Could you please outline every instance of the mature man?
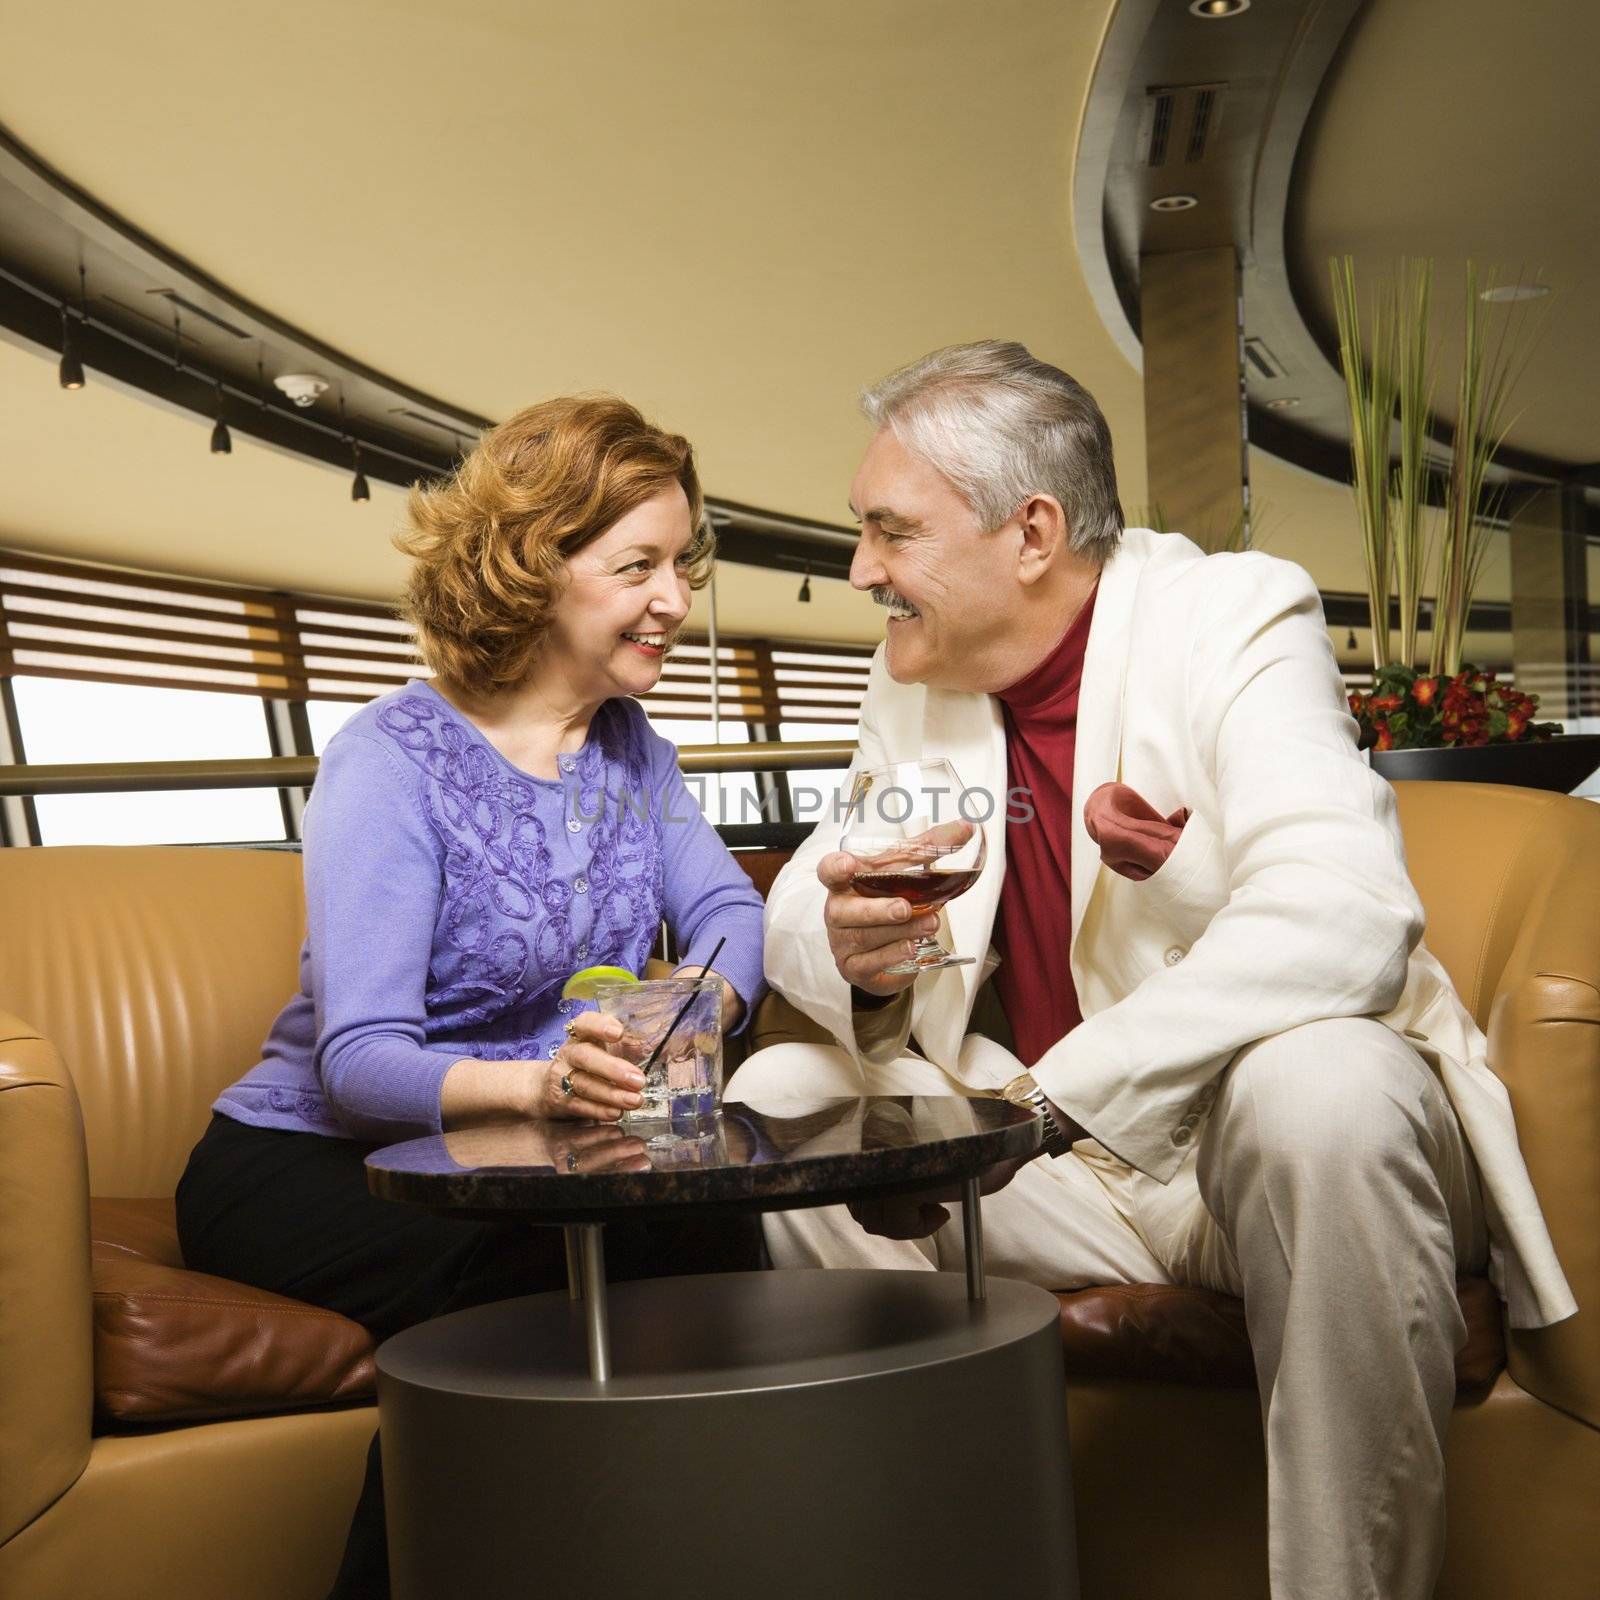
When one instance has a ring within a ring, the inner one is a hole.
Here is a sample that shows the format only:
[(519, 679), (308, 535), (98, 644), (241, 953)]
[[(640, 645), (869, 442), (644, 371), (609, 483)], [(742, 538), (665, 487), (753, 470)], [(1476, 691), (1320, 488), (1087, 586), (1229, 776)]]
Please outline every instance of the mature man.
[[(1400, 1600), (1429, 1594), (1443, 1553), (1442, 1439), (1454, 1396), (1453, 1353), (1464, 1337), (1454, 1278), (1488, 1264), (1517, 1326), (1543, 1326), (1575, 1311), (1518, 1149), (1507, 1094), (1485, 1064), (1485, 1041), (1420, 939), (1423, 912), (1407, 877), (1392, 793), (1359, 757), (1314, 584), (1299, 567), (1255, 553), (1206, 556), (1185, 538), (1123, 527), (1107, 426), (1091, 395), (1017, 344), (983, 343), (938, 351), (868, 390), (863, 407), (877, 429), (852, 487), (862, 532), (850, 579), (891, 612), (862, 711), (856, 769), (945, 756), (969, 789), (997, 797), (983, 876), (941, 914), (950, 948), (989, 960), (905, 977), (885, 973), (937, 919), (903, 903), (855, 895), (836, 823), (825, 820), (782, 874), (767, 904), (768, 980), (833, 1036), (837, 1046), (779, 1045), (751, 1057), (729, 1092), (752, 1103), (827, 1093), (1006, 1094), (1039, 1106), (1055, 1139), (984, 1203), (990, 1267), (1055, 1288), (1137, 1281), (1194, 1283), (1243, 1295), (1258, 1374), (1269, 1462), (1271, 1576), (1279, 1600)], [(767, 1219), (777, 1265), (959, 1267), (961, 1233), (927, 1198), (860, 1211), (794, 1211)], [(973, 1031), (981, 982), (990, 970), (1015, 1052)]]

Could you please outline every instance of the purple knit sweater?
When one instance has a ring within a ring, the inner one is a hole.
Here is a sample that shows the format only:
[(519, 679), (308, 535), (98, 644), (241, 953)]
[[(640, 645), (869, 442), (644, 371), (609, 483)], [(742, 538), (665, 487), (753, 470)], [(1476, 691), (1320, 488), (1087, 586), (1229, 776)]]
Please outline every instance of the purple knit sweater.
[(457, 1059), (519, 1060), (552, 1056), (565, 1037), (563, 1022), (581, 1005), (558, 998), (567, 976), (586, 965), (612, 964), (640, 973), (665, 918), (686, 962), (704, 961), (725, 934), (717, 968), (737, 989), (750, 1013), (762, 989), (762, 901), (686, 791), (671, 744), (652, 731), (638, 702), (619, 698), (599, 708), (582, 751), (560, 757), (561, 780), (537, 779), (516, 768), (430, 686), (415, 680), (362, 708), (328, 744), (306, 814), (304, 853), (308, 932), (301, 956), (301, 989), (277, 1018), (256, 1067), (216, 1099), (214, 1110), (254, 1126), (386, 1142), (440, 1130), (441, 1080)]

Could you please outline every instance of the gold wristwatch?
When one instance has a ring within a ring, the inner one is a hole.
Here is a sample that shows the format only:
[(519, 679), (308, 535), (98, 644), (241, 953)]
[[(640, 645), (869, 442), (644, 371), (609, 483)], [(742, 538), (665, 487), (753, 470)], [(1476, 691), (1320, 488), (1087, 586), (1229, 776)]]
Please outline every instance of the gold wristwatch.
[(1031, 1072), (1024, 1071), (1005, 1085), (1000, 1096), (1010, 1103), (1033, 1110), (1041, 1117), (1044, 1127), (1042, 1146), (1044, 1153), (1052, 1157), (1063, 1155), (1071, 1146), (1071, 1140), (1061, 1129), (1052, 1114), (1048, 1100)]

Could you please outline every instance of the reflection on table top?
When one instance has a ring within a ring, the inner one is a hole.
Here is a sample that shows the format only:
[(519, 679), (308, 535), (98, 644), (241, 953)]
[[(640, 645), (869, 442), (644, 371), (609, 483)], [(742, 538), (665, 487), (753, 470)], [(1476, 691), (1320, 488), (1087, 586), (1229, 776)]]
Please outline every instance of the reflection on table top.
[(950, 1097), (871, 1097), (786, 1102), (779, 1113), (730, 1104), (716, 1117), (666, 1128), (533, 1120), (492, 1124), (398, 1144), (375, 1152), (367, 1160), (369, 1186), (376, 1195), (461, 1213), (523, 1212), (542, 1222), (599, 1220), (623, 1210), (669, 1210), (692, 1204), (761, 1209), (832, 1203), (869, 1192), (890, 1192), (973, 1176), (997, 1162), (1037, 1151), (1041, 1131), (1034, 1113), (999, 1100)]

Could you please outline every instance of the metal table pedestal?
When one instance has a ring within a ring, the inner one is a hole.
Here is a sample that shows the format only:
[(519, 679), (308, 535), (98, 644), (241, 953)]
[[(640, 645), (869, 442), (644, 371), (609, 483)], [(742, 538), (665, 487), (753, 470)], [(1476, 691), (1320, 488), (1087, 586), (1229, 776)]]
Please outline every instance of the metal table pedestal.
[(437, 1319), (397, 1335), (379, 1350), (381, 1428), (394, 1600), (496, 1600), (533, 1593), (708, 1600), (756, 1595), (965, 1600), (996, 1592), (1018, 1600), (1072, 1600), (1078, 1595), (1057, 1300), (1040, 1288), (991, 1279), (985, 1299), (971, 1300), (962, 1276), (932, 1272), (812, 1271), (681, 1277), (609, 1286), (609, 1377), (590, 1377), (590, 1305), (560, 1292), (499, 1303)]
[[(589, 1374), (596, 1381), (605, 1381), (612, 1375), (604, 1250), (604, 1223), (591, 1222), (564, 1226), (569, 1298), (587, 1301), (585, 1313)], [(980, 1179), (972, 1178), (962, 1182), (962, 1204), (967, 1292), (969, 1300), (980, 1301), (986, 1297), (981, 1211)]]

